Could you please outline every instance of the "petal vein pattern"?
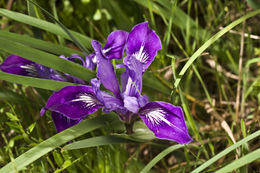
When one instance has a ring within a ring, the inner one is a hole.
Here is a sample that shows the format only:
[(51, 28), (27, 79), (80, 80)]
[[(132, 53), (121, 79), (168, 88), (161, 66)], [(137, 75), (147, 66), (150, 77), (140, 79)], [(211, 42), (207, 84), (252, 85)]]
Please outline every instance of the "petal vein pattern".
[(85, 103), (84, 106), (84, 108), (91, 108), (97, 105), (97, 104), (101, 104), (102, 103), (98, 103), (100, 102), (92, 96), (88, 94), (84, 93), (80, 94), (79, 94), (78, 98), (71, 100), (71, 102), (81, 102)]
[(144, 50), (144, 45), (143, 43), (139, 51), (135, 52), (133, 55), (136, 59), (142, 63), (144, 63), (144, 64), (148, 61), (149, 57), (148, 53)]
[(25, 70), (28, 74), (28, 75), (33, 77), (37, 77), (38, 75), (37, 69), (35, 68), (34, 64), (30, 64), (26, 65), (21, 65), (20, 67)]

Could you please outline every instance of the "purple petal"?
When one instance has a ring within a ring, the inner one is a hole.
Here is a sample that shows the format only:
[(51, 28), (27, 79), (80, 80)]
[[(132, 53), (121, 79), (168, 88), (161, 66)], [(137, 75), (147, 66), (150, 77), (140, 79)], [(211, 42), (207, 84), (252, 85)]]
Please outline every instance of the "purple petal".
[(68, 60), (73, 62), (77, 62), (78, 59), (82, 66), (85, 66), (85, 61), (81, 58), (83, 57), (81, 57), (77, 54), (72, 54), (72, 56), (67, 57), (63, 55), (60, 56), (60, 58)]
[(186, 144), (192, 141), (192, 138), (189, 136), (187, 128), (184, 119), (183, 113), (181, 107), (170, 105), (172, 104), (156, 101), (158, 102), (151, 102), (144, 106), (139, 112), (139, 114), (141, 118), (150, 130), (154, 133), (156, 137), (163, 139), (166, 139), (175, 141), (181, 144)]
[(140, 61), (143, 65), (143, 71), (145, 71), (152, 62), (154, 59), (157, 53), (157, 51), (161, 49), (161, 43), (160, 39), (153, 30), (151, 30), (148, 26), (148, 22), (144, 22), (133, 27), (133, 28), (129, 34), (128, 39), (126, 44), (127, 48), (127, 52), (128, 56), (125, 58), (135, 58)]
[(137, 113), (139, 109), (139, 106), (138, 101), (136, 97), (124, 96), (124, 107), (130, 111), (130, 112)]
[(128, 96), (132, 96), (139, 97), (141, 92), (142, 92), (142, 64), (138, 61), (136, 59), (132, 58), (126, 63), (128, 64), (123, 67), (125, 67), (125, 71), (126, 72), (122, 73), (121, 78), (122, 92), (123, 90), (124, 95)]
[(25, 76), (38, 77), (38, 71), (36, 68), (36, 63), (34, 62), (23, 58), (15, 55), (9, 55), (5, 60), (0, 66), (1, 71), (8, 73), (14, 74), (21, 75)]
[(139, 97), (138, 98), (139, 107), (144, 107), (149, 101), (149, 100), (148, 96), (144, 95)]
[(85, 66), (83, 67), (89, 68), (87, 69), (94, 70), (96, 67), (96, 58), (95, 53), (94, 53), (90, 54), (90, 55), (86, 57), (85, 64)]
[(118, 109), (122, 109), (123, 107), (123, 103), (120, 99), (116, 98), (108, 93), (105, 92), (100, 90), (99, 88), (101, 83), (100, 81), (96, 79), (92, 79), (91, 82), (92, 87), (95, 93), (98, 100), (102, 103), (103, 103), (104, 106), (102, 111), (107, 113)]
[(102, 104), (96, 97), (92, 87), (88, 86), (67, 86), (57, 92), (54, 92), (50, 97), (47, 102), (46, 106), (41, 110), (41, 115), (44, 114), (45, 110), (49, 109), (49, 110), (57, 112), (62, 114), (67, 117), (71, 119), (77, 119), (85, 117), (85, 116), (94, 112), (103, 105)]
[(54, 124), (56, 128), (57, 132), (60, 132), (66, 129), (79, 123), (82, 119), (78, 119), (74, 120), (62, 115), (62, 114), (56, 112), (52, 112), (51, 114)]
[(102, 83), (104, 87), (112, 92), (117, 98), (121, 98), (120, 88), (119, 87), (118, 80), (117, 80), (113, 65), (112, 64), (102, 52), (101, 45), (97, 41), (93, 40), (92, 43), (92, 45), (95, 51), (97, 60), (97, 76)]
[(128, 36), (128, 32), (119, 30), (115, 31), (114, 31), (107, 37), (107, 41), (103, 49), (103, 53), (107, 56), (107, 58), (111, 60), (112, 59), (121, 59), (123, 56), (123, 54), (126, 42)]

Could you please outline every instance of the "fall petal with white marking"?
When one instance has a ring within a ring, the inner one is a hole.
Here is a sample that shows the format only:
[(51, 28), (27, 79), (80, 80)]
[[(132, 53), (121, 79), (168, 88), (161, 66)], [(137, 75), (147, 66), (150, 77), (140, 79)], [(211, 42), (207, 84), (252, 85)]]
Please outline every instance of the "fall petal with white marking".
[(39, 76), (38, 71), (36, 68), (36, 63), (34, 62), (23, 58), (15, 55), (9, 55), (5, 60), (0, 66), (0, 70), (7, 73), (15, 74), (20, 75), (33, 77), (37, 77)]
[(181, 107), (175, 106), (165, 102), (157, 101), (155, 102), (151, 102), (145, 105), (139, 112), (140, 117), (150, 130), (154, 133), (156, 137), (163, 139), (172, 140), (177, 142), (181, 144), (186, 144), (192, 141), (192, 139), (189, 135), (188, 132), (184, 119), (183, 113)]
[(94, 112), (103, 105), (96, 97), (96, 96), (91, 86), (68, 86), (58, 91), (53, 93), (49, 98), (45, 107), (42, 109), (41, 114), (45, 114), (43, 113), (47, 110), (50, 110), (55, 112), (60, 113), (67, 117), (71, 119), (77, 119), (85, 117), (85, 116)]

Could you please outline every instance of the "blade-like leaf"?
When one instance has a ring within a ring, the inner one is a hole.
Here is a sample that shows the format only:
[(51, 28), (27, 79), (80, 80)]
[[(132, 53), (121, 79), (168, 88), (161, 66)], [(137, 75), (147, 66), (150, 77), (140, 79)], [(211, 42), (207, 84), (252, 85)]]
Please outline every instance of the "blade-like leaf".
[[(174, 21), (173, 24), (178, 27), (182, 30), (189, 29), (190, 30), (195, 30), (196, 28), (196, 32), (190, 32), (191, 36), (195, 37), (196, 35), (196, 33), (197, 31), (199, 36), (200, 34), (202, 40), (205, 40), (210, 35), (206, 31), (201, 28), (198, 28), (194, 20), (184, 12), (178, 7), (176, 6), (174, 11), (173, 13), (173, 17)], [(171, 15), (171, 9), (172, 5), (170, 1), (153, 0), (156, 1), (161, 4), (159, 5), (152, 1), (150, 1), (150, 5), (153, 12), (157, 14), (162, 16), (163, 18), (170, 19)], [(149, 8), (149, 3), (148, 5), (147, 1), (141, 0), (134, 0), (134, 1), (143, 6), (147, 8)], [(190, 23), (190, 27), (188, 28), (187, 27), (187, 21), (191, 22)]]
[(87, 139), (75, 142), (71, 144), (65, 146), (63, 149), (67, 150), (71, 150), (84, 148), (100, 146), (105, 145), (114, 144), (127, 143), (134, 142), (118, 135), (113, 135), (115, 136), (104, 136), (94, 137)]
[(183, 76), (186, 72), (188, 69), (192, 64), (207, 48), (221, 37), (230, 30), (236, 26), (249, 18), (254, 16), (260, 13), (260, 8), (259, 10), (253, 11), (241, 17), (230, 24), (214, 35), (199, 48), (189, 59), (181, 70), (179, 74), (178, 75), (177, 79), (176, 79), (174, 84), (175, 88), (177, 88)]
[(149, 88), (157, 91), (164, 94), (169, 95), (171, 91), (170, 89), (165, 86), (151, 73), (146, 72), (145, 74), (144, 72), (143, 79), (143, 85), (145, 88)]
[(77, 38), (75, 38), (73, 34), (57, 19), (51, 14), (35, 2), (32, 0), (28, 0), (29, 2), (29, 3), (33, 4), (40, 9), (52, 20), (57, 23), (70, 38), (74, 43), (74, 44), (78, 46), (78, 48), (80, 48), (83, 53), (87, 55), (87, 53), (90, 54), (88, 50), (89, 49), (87, 49), (79, 42)]
[(59, 56), (60, 55), (70, 56), (73, 54), (77, 54), (83, 57), (84, 56), (80, 51), (73, 49), (72, 49), (45, 41), (31, 37), (26, 35), (22, 35), (5, 31), (0, 31), (0, 37), (16, 42), (29, 46), (33, 48), (39, 49), (45, 51)]
[(164, 150), (160, 153), (145, 166), (141, 171), (141, 173), (145, 173), (149, 172), (150, 169), (163, 158), (170, 153), (176, 150), (185, 146), (186, 145), (182, 145), (178, 144), (173, 146), (167, 148), (167, 149)]
[(49, 90), (56, 91), (66, 86), (77, 85), (74, 83), (64, 82), (52, 80), (43, 79), (37, 78), (29, 77), (18, 75), (11, 74), (2, 72), (0, 72), (0, 79), (8, 81), (14, 83), (18, 83), (24, 85), (26, 85), (38, 88), (45, 89)]
[[(61, 36), (67, 39), (72, 41), (72, 40), (63, 29), (59, 26), (55, 24), (45, 21), (29, 16), (21, 13), (15, 12), (9, 10), (3, 9), (0, 8), (0, 15), (22, 23), (23, 23), (36, 27)], [(91, 49), (91, 39), (79, 33), (69, 30), (72, 35), (73, 35), (79, 40), (81, 44), (85, 46), (89, 49)]]
[(194, 173), (199, 173), (203, 171), (205, 169), (211, 165), (215, 162), (222, 157), (226, 155), (240, 146), (244, 144), (253, 139), (258, 138), (256, 137), (260, 136), (260, 130), (259, 130), (254, 133), (241, 140), (238, 142), (227, 148), (218, 154), (213, 157), (209, 160), (191, 172)]
[(89, 120), (85, 120), (80, 123), (53, 136), (42, 142), (28, 151), (18, 157), (17, 158), (0, 169), (0, 173), (15, 173), (22, 169), (28, 165), (54, 149), (69, 141), (70, 141), (86, 133), (102, 127), (109, 123), (110, 123), (117, 119), (115, 116), (109, 115), (104, 115)]
[(67, 73), (80, 78), (84, 80), (88, 81), (95, 76), (93, 71), (89, 70), (82, 66), (78, 64), (58, 57), (48, 53), (29, 47), (16, 42), (11, 41), (0, 37), (0, 49), (4, 50), (9, 53), (17, 55), (30, 60), (41, 64), (59, 71)]
[(216, 173), (226, 173), (231, 172), (236, 169), (248, 164), (258, 159), (260, 159), (260, 148), (256, 150), (236, 160), (222, 168), (217, 171)]

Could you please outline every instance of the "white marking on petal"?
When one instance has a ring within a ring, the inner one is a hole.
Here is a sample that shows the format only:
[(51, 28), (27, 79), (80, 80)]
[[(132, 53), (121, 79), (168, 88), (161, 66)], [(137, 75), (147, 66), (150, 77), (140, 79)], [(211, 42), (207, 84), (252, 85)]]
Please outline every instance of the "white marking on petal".
[(98, 102), (99, 104), (99, 101), (91, 95), (86, 93), (82, 94), (81, 93), (78, 97), (78, 98), (71, 100), (71, 102), (77, 102), (79, 101), (84, 103), (84, 107), (86, 108), (90, 108), (88, 109), (92, 108), (97, 105)]
[(142, 63), (146, 63), (149, 58), (149, 56), (144, 49), (144, 45), (142, 45), (139, 50), (140, 51), (135, 52), (133, 55), (134, 57)]
[(29, 65), (19, 66), (23, 69), (25, 69), (25, 70), (28, 74), (28, 75), (32, 76), (36, 76), (34, 77), (38, 76), (38, 74), (37, 70), (34, 65), (30, 64)]
[(92, 61), (95, 65), (97, 62), (97, 60), (96, 55), (92, 58)]
[(111, 50), (113, 48), (108, 48), (106, 49), (102, 49), (102, 53), (105, 54)]
[(174, 125), (165, 118), (167, 114), (164, 110), (160, 109), (155, 109), (145, 114), (145, 116), (150, 123), (154, 126), (158, 126), (159, 125), (163, 122), (170, 126), (174, 127)]

